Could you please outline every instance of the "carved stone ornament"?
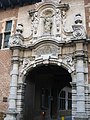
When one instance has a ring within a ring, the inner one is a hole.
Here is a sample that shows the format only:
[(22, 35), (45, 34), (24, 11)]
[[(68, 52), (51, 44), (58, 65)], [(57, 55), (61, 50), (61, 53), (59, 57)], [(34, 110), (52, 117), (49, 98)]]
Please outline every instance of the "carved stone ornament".
[(23, 24), (18, 24), (16, 30), (16, 34), (22, 34), (23, 32)]
[(56, 16), (55, 14), (56, 18), (56, 27), (58, 33), (60, 30), (60, 24), (61, 18), (61, 14), (59, 9), (56, 9)]
[(43, 26), (44, 32), (43, 30), (44, 34), (51, 34), (53, 23), (53, 11), (51, 9), (47, 9), (45, 10), (44, 10), (42, 15), (43, 19)]
[(22, 67), (23, 69), (27, 67), (28, 67), (28, 64), (29, 66), (32, 62), (33, 61), (35, 60), (35, 56), (32, 56), (28, 58), (24, 58), (23, 61)]
[(14, 46), (18, 46), (22, 45), (22, 42), (23, 38), (20, 34), (16, 34), (12, 36), (11, 36), (9, 40), (9, 45), (10, 47)]
[(39, 65), (42, 64), (49, 64), (50, 62), (50, 61), (59, 65), (64, 64), (62, 65), (68, 66), (66, 67), (72, 69), (68, 72), (73, 71), (74, 71), (74, 63), (73, 62), (75, 61), (72, 60), (72, 56), (67, 56), (61, 57), (59, 60), (57, 55), (57, 57), (52, 55), (48, 56), (50, 55), (42, 55), (37, 57), (36, 57), (32, 60), (29, 58), (24, 58), (23, 63), (21, 66), (20, 72), (20, 76), (22, 76), (22, 74), (26, 74), (26, 72), (28, 69), (28, 68), (32, 67), (36, 67), (39, 63)]
[(63, 63), (67, 64), (65, 65), (73, 66), (74, 65), (73, 61), (72, 56), (66, 56), (64, 57), (63, 58)]
[(74, 20), (75, 24), (82, 24), (82, 18), (81, 14), (76, 14)]
[(23, 61), (22, 65), (21, 65), (19, 70), (20, 74), (20, 76), (21, 76), (25, 69), (35, 62), (35, 57), (33, 56), (30, 58), (24, 58)]
[(44, 18), (44, 32), (46, 33), (50, 33), (51, 35), (52, 26), (53, 22), (52, 21), (52, 17), (48, 17)]
[(55, 54), (58, 53), (58, 47), (53, 45), (47, 44), (45, 45), (44, 45), (40, 47), (35, 50), (35, 55), (39, 56), (49, 54), (57, 55)]
[(25, 58), (23, 61), (23, 66), (22, 67), (23, 69), (27, 67), (29, 65), (30, 61), (30, 59), (29, 58)]
[(85, 38), (86, 34), (85, 33), (84, 27), (81, 25), (74, 25), (72, 26), (73, 30), (73, 37), (78, 39), (83, 38)]
[(38, 13), (36, 11), (33, 16), (32, 24), (32, 28), (33, 34), (37, 34), (37, 31), (39, 22)]

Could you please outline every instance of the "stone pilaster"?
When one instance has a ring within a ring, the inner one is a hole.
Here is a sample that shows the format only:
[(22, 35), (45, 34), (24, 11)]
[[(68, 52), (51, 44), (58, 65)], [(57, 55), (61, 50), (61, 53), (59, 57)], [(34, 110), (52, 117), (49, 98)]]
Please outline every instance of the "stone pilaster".
[(26, 85), (25, 83), (20, 83), (18, 84), (17, 97), (17, 106), (18, 116), (16, 116), (20, 119), (23, 119), (23, 111), (24, 113), (23, 109), (24, 111), (24, 105), (23, 100), (24, 102), (24, 98), (25, 92), (24, 94)]
[(84, 60), (85, 56), (84, 52), (83, 43), (77, 43), (76, 46), (76, 51), (75, 55), (76, 61), (76, 92), (77, 90), (76, 97), (77, 104), (76, 108), (77, 106), (76, 110), (76, 114), (74, 118), (76, 119), (74, 120), (86, 120), (88, 118), (86, 113), (85, 110), (85, 81), (84, 66)]
[(12, 64), (11, 78), (10, 88), (10, 92), (8, 100), (9, 106), (7, 112), (7, 114), (5, 120), (16, 120), (17, 110), (16, 106), (17, 94), (17, 87), (18, 75), (18, 71), (19, 63), (17, 62), (19, 62), (18, 58), (19, 50), (16, 50), (16, 48), (13, 53), (14, 55), (14, 52), (18, 55), (16, 56), (17, 55), (14, 56), (13, 54), (12, 62), (13, 66)]
[(22, 32), (22, 26), (23, 25), (19, 24), (16, 31), (16, 34), (10, 38), (9, 44), (12, 51), (12, 70), (10, 75), (11, 75), (10, 90), (8, 101), (9, 106), (8, 107), (7, 113), (6, 114), (6, 118), (5, 116), (4, 120), (16, 120), (17, 116), (17, 112), (18, 114), (17, 109), (17, 103), (16, 105), (17, 101), (17, 85), (18, 81), (19, 69), (19, 61), (20, 51), (20, 47), (22, 44), (22, 38), (23, 38), (21, 34)]

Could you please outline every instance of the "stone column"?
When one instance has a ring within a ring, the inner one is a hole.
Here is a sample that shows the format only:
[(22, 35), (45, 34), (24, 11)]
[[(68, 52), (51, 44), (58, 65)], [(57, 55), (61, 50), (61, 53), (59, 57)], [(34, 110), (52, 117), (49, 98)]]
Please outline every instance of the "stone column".
[(26, 85), (26, 83), (18, 83), (17, 97), (17, 109), (18, 113), (17, 117), (18, 119), (22, 119), (23, 120), (24, 106), (24, 102), (23, 104), (25, 92), (24, 94), (25, 91)]
[[(19, 54), (19, 50), (17, 49), (16, 48), (13, 52), (12, 65), (13, 63), (12, 67), (11, 76), (10, 91), (10, 92), (8, 100), (9, 106), (7, 111), (7, 115), (5, 119), (3, 120), (16, 120), (17, 110), (16, 104), (17, 96), (17, 88), (18, 74), (19, 60), (18, 56)], [(14, 55), (15, 52), (15, 57)]]
[(21, 34), (22, 32), (22, 27), (24, 27), (20, 24), (19, 24), (16, 31), (16, 34), (12, 36), (11, 37), (9, 41), (9, 44), (12, 51), (12, 70), (10, 75), (11, 75), (10, 90), (8, 101), (9, 104), (8, 109), (6, 114), (6, 118), (5, 116), (4, 120), (16, 120), (17, 112), (17, 103), (16, 105), (17, 99), (17, 86), (19, 71), (19, 58), (20, 54), (19, 56), (20, 52), (20, 49), (22, 44), (22, 40), (23, 38)]
[(83, 58), (77, 58), (76, 68), (76, 72), (77, 84), (77, 113), (81, 112), (84, 113), (85, 113), (85, 92), (84, 88), (85, 84), (84, 81), (84, 69)]
[(72, 87), (72, 120), (74, 120), (74, 119), (76, 112), (76, 72), (75, 71), (71, 73), (72, 78), (72, 82), (70, 83)]
[(76, 105), (77, 110), (76, 108), (76, 113), (75, 120), (86, 120), (87, 118), (86, 112), (85, 109), (85, 82), (84, 67), (84, 58), (85, 56), (83, 47), (83, 43), (77, 43), (76, 46), (76, 51), (75, 55), (76, 61), (76, 93), (77, 91), (76, 95), (77, 107)]

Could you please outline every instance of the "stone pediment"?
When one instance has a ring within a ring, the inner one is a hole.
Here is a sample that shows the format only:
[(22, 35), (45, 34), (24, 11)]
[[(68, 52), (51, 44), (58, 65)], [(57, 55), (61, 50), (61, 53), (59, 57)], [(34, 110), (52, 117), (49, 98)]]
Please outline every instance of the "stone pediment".
[(38, 39), (36, 40), (33, 40), (32, 44), (35, 45), (39, 46), (40, 44), (47, 43), (53, 43), (57, 45), (60, 43), (60, 42), (61, 41), (56, 38), (52, 36), (43, 36)]
[[(24, 47), (28, 49), (31, 48), (31, 49), (35, 49), (40, 46), (44, 44), (49, 44), (53, 45), (53, 44), (58, 47), (60, 46), (60, 43), (64, 43), (65, 42), (60, 40), (62, 39), (59, 40), (53, 36), (42, 36), (42, 37), (35, 39), (32, 40), (32, 42), (25, 44)], [(29, 41), (29, 40), (28, 39), (28, 41)]]

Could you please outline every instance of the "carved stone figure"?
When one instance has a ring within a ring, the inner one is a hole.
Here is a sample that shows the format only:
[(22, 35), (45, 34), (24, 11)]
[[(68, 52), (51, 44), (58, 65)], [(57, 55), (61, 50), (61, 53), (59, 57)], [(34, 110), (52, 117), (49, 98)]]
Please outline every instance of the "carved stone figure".
[(75, 24), (82, 24), (82, 19), (81, 14), (76, 14), (75, 17), (75, 21), (74, 19)]
[(16, 30), (16, 34), (22, 34), (23, 32), (23, 24), (18, 24)]
[(60, 30), (60, 22), (61, 18), (60, 11), (58, 8), (56, 11), (56, 28), (58, 33)]
[(53, 25), (52, 18), (53, 17), (46, 17), (44, 20), (44, 32), (46, 33), (50, 33), (51, 35), (52, 23)]
[(33, 24), (32, 28), (33, 26), (32, 30), (33, 28), (33, 33), (36, 34), (37, 34), (37, 31), (39, 22), (38, 18), (38, 14), (39, 13), (35, 12), (33, 18), (34, 16), (32, 23), (33, 21), (32, 25)]

